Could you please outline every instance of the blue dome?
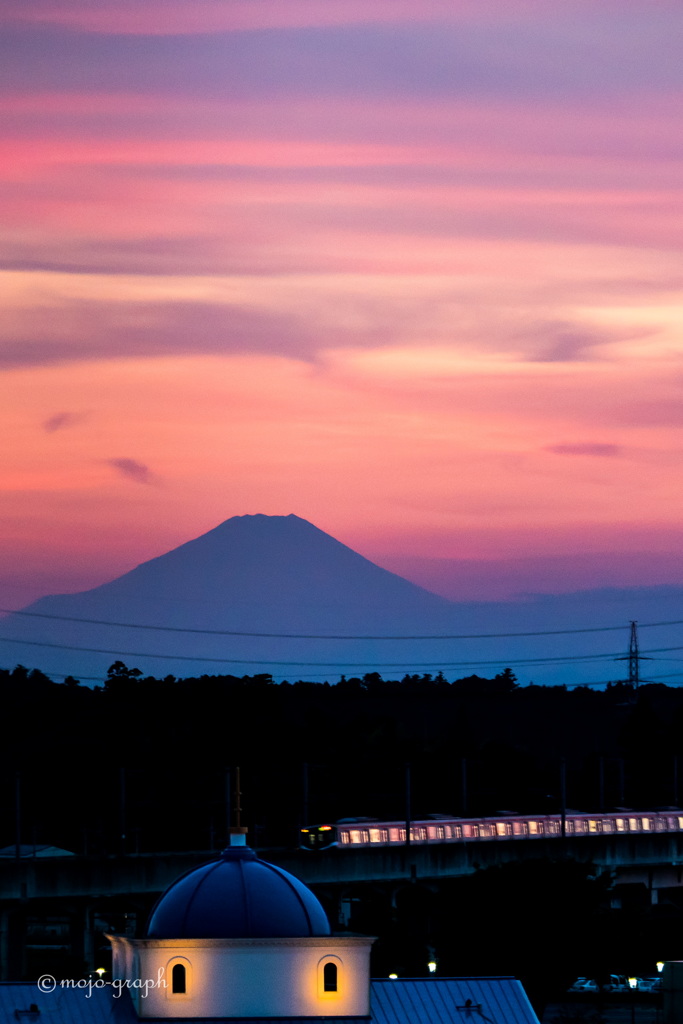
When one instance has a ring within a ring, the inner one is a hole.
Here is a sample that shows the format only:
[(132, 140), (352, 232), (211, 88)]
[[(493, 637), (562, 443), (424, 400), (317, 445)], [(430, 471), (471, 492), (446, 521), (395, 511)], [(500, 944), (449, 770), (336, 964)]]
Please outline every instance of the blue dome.
[(191, 870), (175, 881), (160, 898), (153, 909), (147, 928), (147, 938), (258, 938), (323, 936), (330, 934), (330, 926), (322, 906), (310, 890), (291, 874), (260, 859), (249, 847), (230, 847), (221, 854), (220, 859)]

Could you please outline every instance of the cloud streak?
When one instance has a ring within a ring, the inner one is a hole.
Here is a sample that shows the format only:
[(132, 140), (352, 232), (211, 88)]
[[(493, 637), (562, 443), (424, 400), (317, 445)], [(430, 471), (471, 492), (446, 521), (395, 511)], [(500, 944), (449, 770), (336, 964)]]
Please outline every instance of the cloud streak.
[(148, 466), (134, 459), (126, 457), (112, 458), (104, 460), (106, 464), (116, 471), (122, 477), (135, 483), (146, 485), (151, 485), (154, 481), (154, 477)]
[(85, 418), (84, 414), (64, 411), (56, 413), (44, 420), (42, 426), (44, 431), (48, 433), (52, 433), (75, 426)]
[(619, 457), (623, 454), (621, 446), (612, 443), (590, 442), (581, 442), (577, 443), (560, 443), (545, 446), (545, 450), (554, 454), (574, 456), (586, 456), (604, 458), (614, 458)]

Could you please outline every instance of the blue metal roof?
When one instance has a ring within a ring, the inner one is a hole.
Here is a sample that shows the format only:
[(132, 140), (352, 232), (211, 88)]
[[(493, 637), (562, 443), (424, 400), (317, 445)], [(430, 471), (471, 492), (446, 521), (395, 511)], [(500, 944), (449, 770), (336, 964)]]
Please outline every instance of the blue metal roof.
[(453, 1024), (459, 1022), (498, 1024), (538, 1024), (538, 1020), (520, 982), (511, 977), (433, 978), (419, 979), (374, 980), (371, 984), (371, 1007), (373, 1024)]
[[(277, 1018), (279, 1024), (342, 1024), (358, 1024), (363, 1021), (373, 1024), (499, 1024), (538, 1024), (538, 1020), (520, 983), (513, 978), (505, 977), (451, 979), (433, 977), (421, 979), (371, 981), (371, 1018), (337, 1017)], [(127, 992), (115, 999), (112, 987), (93, 989), (89, 999), (87, 989), (57, 988), (53, 993), (41, 993), (34, 983), (1, 983), (0, 988), (0, 1024), (39, 1024), (48, 1020), (50, 1024), (139, 1024)], [(229, 1020), (231, 1024), (254, 1024), (254, 1018), (202, 1018), (202, 1024), (216, 1024)], [(30, 1013), (31, 1004), (38, 1008), (39, 1013)], [(174, 1018), (177, 1024), (184, 1024), (180, 1018)]]
[[(127, 992), (122, 992), (120, 998), (113, 998), (114, 990), (110, 987), (89, 990), (85, 989), (61, 988), (58, 982), (54, 992), (41, 992), (35, 983), (0, 983), (0, 1024), (70, 1024), (138, 1024), (138, 1020)], [(38, 1013), (30, 1011), (32, 1006), (37, 1008)]]

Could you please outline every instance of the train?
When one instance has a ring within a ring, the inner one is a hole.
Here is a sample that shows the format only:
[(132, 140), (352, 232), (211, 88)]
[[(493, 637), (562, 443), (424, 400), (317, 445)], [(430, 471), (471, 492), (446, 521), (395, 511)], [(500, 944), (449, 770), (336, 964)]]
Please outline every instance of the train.
[[(560, 814), (470, 818), (458, 817), (442, 817), (409, 821), (410, 844), (433, 844), (472, 841), (530, 840), (545, 837), (636, 834), (683, 832), (683, 812), (677, 809), (657, 812), (625, 811), (610, 813), (567, 812), (564, 816)], [(363, 819), (339, 821), (333, 824), (313, 825), (300, 829), (300, 848), (317, 853), (332, 848), (352, 849), (406, 844), (407, 824), (406, 820), (385, 822)]]

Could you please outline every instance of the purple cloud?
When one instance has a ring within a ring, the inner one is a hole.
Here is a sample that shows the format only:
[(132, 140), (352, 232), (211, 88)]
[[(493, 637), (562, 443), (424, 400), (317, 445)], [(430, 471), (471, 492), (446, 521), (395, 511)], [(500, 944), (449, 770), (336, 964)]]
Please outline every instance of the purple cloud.
[(124, 458), (112, 458), (105, 460), (105, 463), (117, 471), (122, 476), (137, 483), (149, 485), (153, 482), (153, 476), (149, 468), (144, 464), (130, 458), (122, 457)]
[(618, 445), (607, 443), (595, 443), (588, 442), (584, 443), (563, 443), (545, 446), (544, 450), (555, 454), (566, 455), (582, 455), (602, 457), (619, 457), (622, 453), (622, 448)]
[(64, 411), (55, 414), (51, 416), (43, 422), (42, 426), (45, 431), (49, 433), (55, 432), (62, 429), (70, 427), (84, 420), (84, 414), (73, 413)]

